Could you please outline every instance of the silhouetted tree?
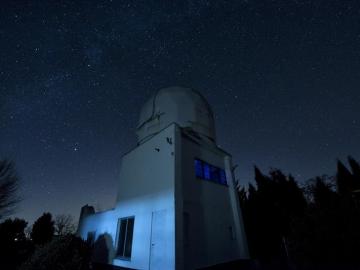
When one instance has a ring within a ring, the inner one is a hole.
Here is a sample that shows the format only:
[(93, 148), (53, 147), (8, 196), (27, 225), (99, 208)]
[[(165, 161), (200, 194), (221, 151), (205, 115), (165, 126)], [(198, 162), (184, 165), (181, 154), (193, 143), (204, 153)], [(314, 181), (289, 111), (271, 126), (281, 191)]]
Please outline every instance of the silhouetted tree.
[(63, 236), (57, 237), (51, 241), (41, 246), (38, 246), (31, 258), (26, 261), (21, 268), (21, 270), (49, 270), (47, 269), (56, 270), (86, 270), (90, 269), (91, 248), (86, 242), (79, 238), (73, 235), (67, 235)]
[(70, 215), (60, 214), (62, 215), (57, 215), (55, 218), (55, 224), (54, 222), (55, 228), (55, 234), (58, 235), (62, 236), (63, 235), (71, 234), (75, 233), (75, 225), (73, 219), (74, 218)]
[(339, 159), (337, 162), (337, 173), (336, 177), (337, 187), (338, 192), (342, 195), (347, 196), (354, 190), (354, 179), (351, 173), (346, 167)]
[(348, 162), (352, 171), (348, 170), (342, 162), (338, 160), (337, 164), (337, 168), (336, 181), (338, 193), (342, 196), (344, 200), (350, 200), (356, 203), (359, 208), (360, 206), (360, 165), (353, 157), (349, 156), (348, 158)]
[(261, 261), (284, 260), (287, 258), (287, 239), (293, 222), (302, 216), (307, 205), (303, 192), (299, 187), (291, 175), (286, 176), (279, 170), (271, 170), (269, 175), (265, 175), (255, 166), (255, 176), (256, 188), (250, 183), (246, 198), (243, 190), (239, 195), (242, 206), (246, 232), (247, 232), (250, 252), (253, 258), (261, 259)]
[(357, 183), (355, 185), (358, 190), (360, 187), (360, 166), (359, 164), (353, 157), (349, 156), (348, 158), (348, 162), (350, 166), (353, 176), (356, 182)]
[(17, 195), (18, 185), (19, 179), (16, 173), (14, 163), (8, 160), (4, 159), (5, 160), (0, 160), (0, 220), (9, 215), (13, 213), (16, 205), (20, 200)]
[(54, 234), (55, 229), (54, 225), (54, 221), (52, 219), (52, 215), (49, 213), (45, 213), (35, 221), (32, 228), (31, 237), (34, 243), (37, 244), (41, 245), (46, 243), (50, 241), (52, 238)]
[(301, 265), (306, 270), (311, 266), (314, 268), (321, 267), (325, 268), (336, 267), (343, 269), (349, 265), (355, 267), (358, 263), (358, 251), (360, 247), (360, 213), (353, 200), (350, 200), (339, 193), (333, 188), (334, 184), (333, 178), (322, 176), (308, 182), (308, 190), (311, 194), (311, 199), (305, 215), (299, 222), (294, 224), (290, 237), (290, 248), (292, 256), (300, 268)]
[(331, 208), (337, 206), (339, 203), (339, 198), (338, 194), (334, 188), (333, 180), (334, 179), (325, 175), (324, 176), (318, 177), (317, 177), (313, 180), (309, 180), (308, 190), (310, 193), (310, 199), (312, 203), (311, 205), (316, 207), (325, 209), (326, 208)]

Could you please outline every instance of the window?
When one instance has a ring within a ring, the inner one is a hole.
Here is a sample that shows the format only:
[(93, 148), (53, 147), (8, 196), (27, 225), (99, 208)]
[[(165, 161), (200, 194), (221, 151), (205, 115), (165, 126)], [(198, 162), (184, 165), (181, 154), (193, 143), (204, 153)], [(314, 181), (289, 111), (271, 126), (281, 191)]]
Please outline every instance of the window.
[(220, 181), (220, 177), (219, 173), (220, 169), (216, 167), (212, 166), (210, 167), (211, 169), (211, 179), (212, 179), (217, 182), (222, 182)]
[(210, 174), (210, 165), (206, 163), (204, 163), (204, 176), (203, 178), (207, 180), (210, 180), (211, 179)]
[(197, 177), (202, 178), (203, 178), (203, 166), (202, 161), (201, 161), (197, 159), (195, 159), (195, 172)]
[(227, 185), (226, 175), (224, 170), (215, 166), (209, 164), (201, 160), (197, 159), (196, 158), (194, 162), (195, 166), (195, 173), (196, 177), (224, 185)]
[(133, 238), (134, 218), (135, 217), (127, 217), (129, 218), (125, 218), (119, 219), (119, 226), (118, 224), (119, 229), (120, 229), (118, 238), (117, 255), (118, 256), (122, 258), (129, 259), (131, 258), (132, 242)]

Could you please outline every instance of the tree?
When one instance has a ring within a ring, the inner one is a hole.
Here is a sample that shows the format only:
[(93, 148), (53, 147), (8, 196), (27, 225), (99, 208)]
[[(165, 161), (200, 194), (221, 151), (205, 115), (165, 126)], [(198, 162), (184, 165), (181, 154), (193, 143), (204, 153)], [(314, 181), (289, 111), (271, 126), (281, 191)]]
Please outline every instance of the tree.
[(91, 248), (86, 242), (79, 238), (73, 235), (66, 235), (64, 236), (60, 236), (45, 244), (41, 246), (38, 246), (33, 255), (22, 265), (21, 270), (46, 270), (50, 269), (55, 270), (89, 270), (90, 268)]
[(0, 224), (0, 269), (14, 269), (27, 258), (32, 251), (32, 247), (31, 242), (26, 239), (25, 235), (24, 230), (27, 225), (27, 221), (20, 219), (16, 218), (14, 219), (8, 219)]
[(324, 175), (320, 177), (316, 177), (314, 180), (310, 180), (308, 186), (308, 190), (310, 193), (310, 198), (312, 201), (314, 206), (320, 207), (323, 208), (332, 208), (339, 204), (339, 199), (338, 194), (333, 188), (334, 185), (332, 184), (333, 178)]
[[(290, 237), (290, 247), (292, 258), (296, 261), (297, 265), (307, 269), (311, 267), (325, 269), (332, 267), (331, 269), (349, 269), (344, 266), (359, 270), (359, 264), (357, 251), (360, 247), (360, 211), (355, 202), (347, 192), (343, 193), (345, 189), (340, 189), (341, 193), (337, 190), (333, 188), (335, 182), (333, 177), (321, 176), (309, 181), (307, 185), (307, 189), (309, 193), (309, 205), (303, 218), (293, 225)], [(341, 175), (351, 175), (347, 172), (343, 171)]]
[(352, 174), (340, 160), (338, 160), (337, 163), (337, 176), (336, 174), (337, 189), (340, 194), (344, 196), (348, 196), (354, 189), (354, 179)]
[(75, 227), (76, 227), (73, 220), (73, 217), (70, 215), (60, 214), (62, 215), (57, 215), (55, 218), (55, 234), (61, 236), (75, 233)]
[(18, 185), (19, 179), (16, 173), (14, 163), (8, 160), (4, 159), (5, 160), (0, 160), (0, 220), (8, 216), (14, 212), (16, 204), (20, 201), (19, 197), (17, 195)]
[(338, 159), (337, 165), (337, 169), (336, 180), (338, 193), (349, 200), (355, 200), (360, 207), (360, 166), (358, 162), (352, 157), (348, 155), (348, 162), (350, 166), (350, 170), (340, 161)]
[(360, 187), (360, 166), (358, 162), (352, 157), (350, 156), (348, 156), (348, 162), (350, 166), (353, 176), (357, 182), (356, 183), (357, 188), (359, 189)]
[(45, 213), (34, 222), (31, 234), (31, 237), (34, 243), (38, 245), (42, 245), (50, 241), (52, 238), (54, 234), (55, 229), (54, 225), (54, 221), (52, 219), (52, 215), (49, 213)]
[(0, 243), (7, 243), (19, 241), (26, 239), (24, 231), (27, 225), (26, 221), (22, 219), (14, 218), (16, 219), (8, 219), (4, 221), (4, 222), (0, 224)]
[(307, 206), (303, 191), (300, 189), (295, 180), (291, 175), (287, 176), (280, 171), (275, 169), (270, 171), (269, 175), (265, 175), (255, 166), (255, 177), (256, 187), (249, 183), (247, 198), (242, 190), (239, 194), (240, 200), (242, 204), (245, 227), (247, 233), (250, 252), (253, 258), (263, 261), (284, 260), (287, 256), (287, 239), (292, 225), (296, 220), (302, 216)]

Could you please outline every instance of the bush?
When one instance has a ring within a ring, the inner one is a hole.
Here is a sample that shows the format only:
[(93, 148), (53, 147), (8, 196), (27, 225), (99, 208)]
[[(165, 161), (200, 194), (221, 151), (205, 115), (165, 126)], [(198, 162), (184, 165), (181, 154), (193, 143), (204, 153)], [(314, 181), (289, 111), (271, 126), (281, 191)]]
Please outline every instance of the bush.
[(64, 235), (66, 236), (54, 237), (52, 241), (48, 243), (43, 246), (38, 246), (31, 258), (20, 268), (23, 270), (86, 270), (90, 269), (91, 250), (89, 246), (86, 242), (79, 238), (73, 235)]

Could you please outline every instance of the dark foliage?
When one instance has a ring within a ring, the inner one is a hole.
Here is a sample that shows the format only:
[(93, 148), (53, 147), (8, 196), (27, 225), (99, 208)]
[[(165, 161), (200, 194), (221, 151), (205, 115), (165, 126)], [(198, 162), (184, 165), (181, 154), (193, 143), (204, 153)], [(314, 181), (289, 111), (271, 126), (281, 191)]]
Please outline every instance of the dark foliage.
[(348, 157), (348, 161), (351, 169), (351, 171), (345, 167), (345, 165), (340, 161), (337, 162), (337, 170), (336, 181), (338, 192), (344, 197), (356, 197), (360, 191), (360, 166), (357, 161), (351, 157)]
[(272, 170), (269, 175), (263, 175), (259, 169), (255, 168), (256, 187), (250, 184), (247, 192), (244, 188), (238, 193), (242, 205), (245, 224), (251, 254), (253, 258), (264, 264), (279, 262), (284, 266), (299, 269), (360, 269), (360, 260), (358, 254), (360, 247), (360, 202), (359, 198), (360, 182), (360, 167), (358, 162), (349, 156), (350, 171), (340, 160), (337, 164), (337, 173), (335, 178), (323, 176), (309, 181), (304, 189), (300, 189), (293, 178), (285, 175), (278, 170)]
[(19, 179), (16, 173), (14, 163), (8, 160), (0, 160), (0, 220), (9, 215), (13, 213), (16, 205), (20, 200), (17, 195), (18, 185)]
[(269, 176), (263, 175), (259, 169), (255, 166), (255, 173), (256, 187), (250, 184), (247, 196), (244, 195), (244, 190), (242, 190), (240, 199), (242, 204), (246, 229), (251, 256), (267, 262), (275, 260), (282, 259), (287, 257), (287, 240), (292, 223), (304, 214), (306, 206), (306, 201), (303, 193), (295, 181), (292, 176), (286, 176), (279, 170), (271, 170)]
[(337, 189), (339, 193), (346, 196), (353, 190), (355, 183), (354, 184), (354, 179), (351, 173), (345, 166), (342, 162), (338, 160), (337, 165), (337, 173), (336, 177), (337, 185)]
[(296, 264), (305, 268), (312, 266), (321, 266), (325, 264), (342, 267), (349, 266), (360, 266), (359, 262), (358, 251), (360, 248), (360, 212), (354, 200), (349, 197), (345, 197), (340, 193), (327, 184), (326, 179), (318, 177), (310, 184), (312, 193), (313, 200), (309, 204), (308, 209), (300, 222), (294, 225), (291, 236), (291, 250), (292, 258)]
[(73, 235), (69, 235), (55, 237), (52, 241), (42, 246), (39, 246), (31, 257), (21, 268), (21, 270), (86, 270), (90, 269), (91, 248), (86, 242), (79, 238)]
[(41, 245), (42, 245), (50, 241), (51, 241), (52, 238), (54, 234), (55, 229), (54, 222), (52, 219), (52, 215), (49, 213), (44, 213), (43, 215), (36, 220), (33, 226), (31, 234), (31, 239), (33, 240), (34, 244)]
[[(358, 254), (358, 250), (360, 250), (360, 212), (358, 196), (358, 191), (360, 187), (359, 165), (351, 156), (348, 159), (351, 170), (347, 169), (340, 160), (337, 164), (336, 185), (337, 189), (335, 190), (328, 184), (324, 178), (317, 178), (315, 182), (311, 184), (314, 201), (309, 206), (309, 211), (304, 220), (304, 227), (294, 228), (294, 235), (298, 238), (294, 241), (297, 245), (298, 254), (305, 254), (297, 257), (307, 256), (307, 261), (318, 263), (322, 261), (336, 265), (341, 265), (348, 264), (352, 266), (360, 266)], [(308, 243), (304, 243), (303, 239), (311, 239)]]
[(33, 246), (31, 241), (27, 240), (25, 236), (24, 230), (27, 224), (26, 220), (18, 219), (8, 219), (0, 224), (0, 269), (14, 269), (23, 261), (30, 255), (33, 250)]

